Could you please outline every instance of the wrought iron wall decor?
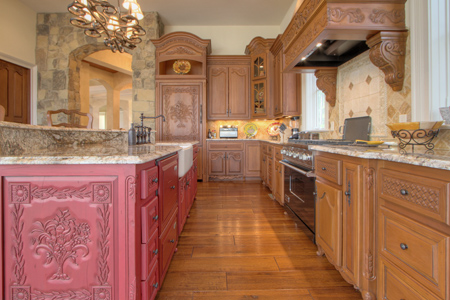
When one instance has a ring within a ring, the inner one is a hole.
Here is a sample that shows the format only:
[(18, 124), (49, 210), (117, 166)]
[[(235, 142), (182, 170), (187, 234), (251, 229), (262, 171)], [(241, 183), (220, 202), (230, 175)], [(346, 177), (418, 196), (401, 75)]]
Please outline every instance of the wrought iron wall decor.
[(139, 20), (143, 18), (143, 14), (139, 5), (135, 0), (124, 0), (122, 6), (126, 9), (126, 13), (121, 13), (119, 2), (117, 8), (106, 0), (74, 0), (68, 7), (68, 11), (76, 16), (70, 19), (70, 23), (75, 26), (84, 29), (84, 33), (90, 37), (99, 38), (103, 36), (105, 45), (110, 48), (113, 52), (124, 52), (124, 48), (133, 49), (143, 40), (140, 38), (146, 34), (145, 30), (139, 25)]
[(432, 142), (434, 138), (438, 135), (439, 129), (435, 130), (429, 129), (406, 130), (402, 129), (397, 131), (391, 131), (392, 137), (399, 139), (399, 148), (404, 149), (409, 145), (413, 146), (412, 147), (412, 151), (414, 152), (414, 145), (421, 145), (425, 146), (429, 150), (434, 149), (434, 145)]

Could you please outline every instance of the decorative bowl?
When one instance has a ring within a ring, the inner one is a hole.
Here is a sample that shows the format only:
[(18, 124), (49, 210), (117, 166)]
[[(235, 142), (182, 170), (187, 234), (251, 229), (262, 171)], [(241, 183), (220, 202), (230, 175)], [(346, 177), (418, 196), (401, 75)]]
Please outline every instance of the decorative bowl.
[(449, 125), (450, 123), (450, 107), (440, 107), (442, 108), (438, 108), (440, 109), (440, 113), (442, 117), (445, 122), (446, 125)]
[(426, 147), (427, 149), (431, 150), (435, 147), (432, 141), (439, 133), (439, 129), (443, 123), (443, 121), (433, 122), (424, 121), (422, 122), (411, 122), (397, 123), (385, 124), (391, 129), (391, 133), (393, 137), (399, 139), (399, 147), (402, 149), (411, 144), (413, 151), (415, 145), (421, 145)]

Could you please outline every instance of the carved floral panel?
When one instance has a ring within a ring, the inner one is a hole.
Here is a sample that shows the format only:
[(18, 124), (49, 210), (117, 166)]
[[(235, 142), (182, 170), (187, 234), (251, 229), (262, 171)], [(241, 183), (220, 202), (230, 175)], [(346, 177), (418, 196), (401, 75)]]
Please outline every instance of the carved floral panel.
[(116, 207), (113, 193), (116, 177), (110, 176), (80, 177), (74, 176), (50, 177), (4, 177), (5, 199), (4, 204), (4, 246), (6, 259), (4, 265), (5, 299), (45, 300), (50, 299), (84, 299), (88, 300), (113, 299), (114, 249), (114, 229), (112, 216)]

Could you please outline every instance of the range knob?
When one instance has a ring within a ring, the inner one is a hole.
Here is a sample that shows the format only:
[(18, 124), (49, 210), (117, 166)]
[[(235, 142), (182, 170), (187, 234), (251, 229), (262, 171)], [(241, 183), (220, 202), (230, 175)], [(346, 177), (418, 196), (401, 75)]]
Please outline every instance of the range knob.
[(293, 158), (296, 158), (300, 156), (299, 153), (293, 153)]
[(311, 159), (311, 155), (307, 154), (303, 154), (303, 160), (308, 161), (312, 160)]

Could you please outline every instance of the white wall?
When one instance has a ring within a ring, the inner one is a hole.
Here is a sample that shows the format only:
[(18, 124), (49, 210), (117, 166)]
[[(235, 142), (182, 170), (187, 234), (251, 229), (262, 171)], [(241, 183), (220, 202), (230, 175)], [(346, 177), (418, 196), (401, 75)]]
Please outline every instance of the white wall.
[(192, 33), (203, 39), (211, 39), (212, 55), (244, 55), (246, 46), (249, 44), (252, 39), (258, 36), (265, 38), (276, 38), (279, 33), (279, 26), (165, 26), (164, 28), (165, 34), (177, 31), (184, 31)]
[(300, 6), (302, 4), (303, 0), (294, 0), (291, 5), (282, 21), (280, 25), (280, 33), (283, 33), (289, 24), (292, 18), (297, 10)]
[(22, 65), (26, 64), (31, 65), (35, 65), (36, 31), (36, 20), (37, 14), (32, 10), (20, 1), (16, 0), (0, 0), (0, 35), (1, 39), (0, 46), (0, 58)]

